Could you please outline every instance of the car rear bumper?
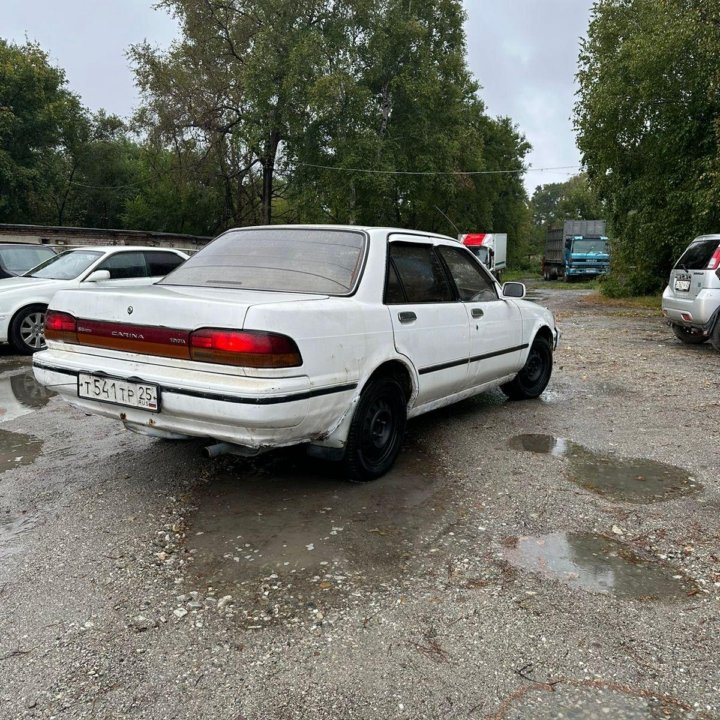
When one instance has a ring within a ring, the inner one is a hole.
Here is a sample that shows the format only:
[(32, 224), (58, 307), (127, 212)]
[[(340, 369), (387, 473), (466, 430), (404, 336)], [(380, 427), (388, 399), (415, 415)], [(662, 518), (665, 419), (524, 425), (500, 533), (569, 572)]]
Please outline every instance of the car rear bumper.
[(709, 322), (720, 305), (720, 293), (716, 291), (701, 290), (695, 298), (687, 298), (679, 297), (666, 287), (662, 300), (662, 311), (664, 316), (676, 324), (688, 327), (702, 327)]
[(320, 387), (313, 386), (307, 376), (269, 379), (233, 376), (209, 372), (169, 370), (159, 366), (104, 358), (102, 366), (106, 377), (157, 385), (159, 400), (159, 412), (153, 412), (143, 409), (78, 397), (78, 377), (80, 373), (93, 373), (97, 368), (91, 356), (49, 350), (35, 355), (33, 359), (33, 371), (38, 382), (52, 389), (68, 402), (86, 412), (120, 420), (131, 430), (159, 436), (184, 436), (207, 437), (255, 449), (279, 447), (322, 438), (335, 428), (351, 404), (357, 385), (349, 383)]

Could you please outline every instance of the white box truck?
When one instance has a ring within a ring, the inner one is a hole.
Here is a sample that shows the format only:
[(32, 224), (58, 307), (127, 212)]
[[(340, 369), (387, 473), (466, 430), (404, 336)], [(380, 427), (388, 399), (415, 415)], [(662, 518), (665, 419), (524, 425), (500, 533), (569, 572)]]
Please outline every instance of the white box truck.
[(507, 233), (469, 233), (460, 235), (459, 239), (493, 274), (500, 283), (502, 274), (506, 268), (507, 262)]

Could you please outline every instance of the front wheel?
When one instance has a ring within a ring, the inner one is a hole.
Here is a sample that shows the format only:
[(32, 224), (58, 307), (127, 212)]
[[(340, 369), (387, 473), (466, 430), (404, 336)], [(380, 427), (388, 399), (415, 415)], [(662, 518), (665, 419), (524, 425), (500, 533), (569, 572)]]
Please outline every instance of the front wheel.
[(365, 482), (379, 478), (391, 468), (399, 453), (407, 419), (407, 413), (405, 392), (398, 381), (390, 377), (380, 377), (369, 381), (361, 395), (350, 426), (343, 463), (345, 471), (350, 479), (357, 482)]
[(552, 371), (552, 347), (550, 341), (545, 337), (537, 336), (530, 349), (525, 365), (513, 380), (501, 386), (501, 390), (512, 400), (535, 399), (544, 391), (550, 379)]
[(694, 345), (701, 344), (707, 341), (708, 337), (699, 332), (694, 332), (689, 328), (674, 324), (671, 327), (676, 337), (684, 343)]
[(11, 323), (9, 330), (9, 340), (18, 352), (29, 355), (46, 347), (44, 333), (44, 323), (47, 307), (39, 304), (26, 306), (17, 312)]

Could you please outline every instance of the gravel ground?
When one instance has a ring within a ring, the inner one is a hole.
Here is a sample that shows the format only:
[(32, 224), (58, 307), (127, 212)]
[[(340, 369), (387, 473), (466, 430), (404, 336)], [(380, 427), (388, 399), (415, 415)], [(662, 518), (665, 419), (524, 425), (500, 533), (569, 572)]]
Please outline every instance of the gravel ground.
[(27, 361), (4, 353), (0, 364), (0, 718), (127, 718), (216, 720), (382, 718), (577, 718), (720, 718), (720, 574), (719, 359), (709, 346), (681, 346), (655, 312), (595, 304), (583, 289), (547, 290), (539, 286), (533, 292), (556, 313), (563, 335), (550, 387), (541, 401), (510, 404), (496, 391), (411, 422), (398, 468), (378, 482), (357, 486), (335, 481), (332, 468), (287, 451), (251, 463), (230, 457), (203, 460), (199, 443), (169, 443), (132, 435), (112, 421), (84, 416), (32, 384)]

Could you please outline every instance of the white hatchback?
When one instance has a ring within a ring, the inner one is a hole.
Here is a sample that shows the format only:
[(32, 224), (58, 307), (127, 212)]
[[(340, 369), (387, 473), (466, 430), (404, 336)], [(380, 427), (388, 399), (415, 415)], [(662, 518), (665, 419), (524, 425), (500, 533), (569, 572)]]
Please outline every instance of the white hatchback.
[(184, 262), (188, 255), (178, 250), (135, 246), (93, 246), (73, 249), (51, 257), (23, 275), (0, 280), (0, 342), (10, 342), (19, 353), (30, 354), (45, 347), (43, 325), (47, 306), (57, 291), (64, 289), (103, 286), (119, 286), (148, 284), (156, 281)]
[(80, 409), (121, 420), (128, 429), (164, 438), (207, 437), (218, 442), (207, 451), (251, 455), (276, 447), (307, 443), (312, 455), (341, 460), (350, 478), (369, 481), (387, 472), (399, 452), (406, 419), (498, 386), (512, 399), (539, 397), (549, 381), (558, 333), (551, 312), (524, 299), (524, 285), (508, 282), (503, 289), (468, 250), (452, 238), (398, 229), (339, 226), (272, 226), (227, 231), (153, 287), (58, 292), (50, 305), (45, 328), (48, 350), (34, 355), (34, 376)]

